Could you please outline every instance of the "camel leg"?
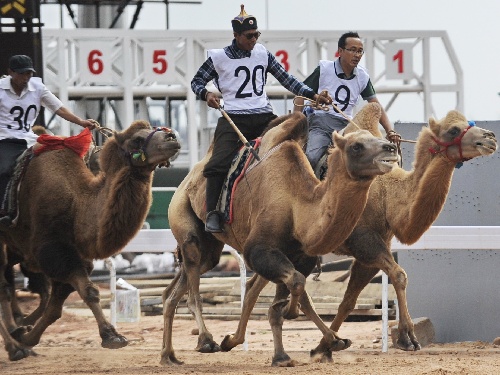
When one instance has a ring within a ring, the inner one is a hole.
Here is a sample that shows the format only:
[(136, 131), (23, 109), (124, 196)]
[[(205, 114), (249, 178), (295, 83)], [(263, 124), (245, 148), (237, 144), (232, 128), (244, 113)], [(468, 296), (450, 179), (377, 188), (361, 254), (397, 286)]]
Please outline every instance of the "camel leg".
[[(0, 334), (2, 337), (4, 342), (4, 346), (8, 354), (9, 360), (14, 361), (20, 360), (27, 357), (31, 355), (36, 355), (36, 353), (29, 348), (25, 347), (14, 339), (9, 333), (2, 320), (0, 320)], [(0, 306), (0, 316), (3, 315), (1, 310)]]
[(28, 315), (24, 317), (22, 321), (22, 325), (27, 326), (34, 325), (38, 319), (42, 316), (43, 312), (46, 308), (49, 300), (50, 291), (48, 282), (46, 278), (43, 274), (39, 273), (33, 273), (28, 271), (24, 271), (29, 278), (29, 288), (33, 293), (37, 293), (40, 297), (40, 301), (38, 305), (35, 310)]
[(414, 332), (414, 325), (408, 310), (406, 292), (407, 285), (408, 281), (406, 273), (395, 261), (391, 253), (387, 251), (383, 260), (383, 264), (381, 268), (388, 276), (391, 281), (396, 293), (399, 309), (398, 339), (397, 344), (400, 349), (407, 351), (413, 351), (420, 350), (421, 347)]
[(12, 302), (15, 297), (12, 293), (16, 290), (13, 284), (13, 276), (11, 281), (6, 279), (11, 278), (12, 274), (8, 273), (12, 271), (12, 266), (8, 264), (7, 250), (5, 245), (1, 242), (0, 247), (0, 310), (2, 314), (1, 318), (4, 326), (8, 332), (12, 332), (18, 328), (12, 309)]
[[(0, 243), (0, 334), (3, 338), (5, 350), (8, 352), (9, 360), (14, 361), (22, 359), (32, 355), (36, 355), (36, 353), (29, 348), (16, 341), (11, 335), (10, 331), (14, 331), (17, 327), (12, 314), (11, 305), (11, 298), (12, 298), (10, 286), (5, 277), (6, 267), (9, 267), (7, 263), (7, 256), (5, 244)], [(8, 327), (6, 324), (7, 321)]]
[(198, 343), (195, 350), (204, 353), (208, 353), (217, 352), (221, 350), (219, 345), (213, 340), (213, 336), (206, 327), (202, 315), (202, 301), (199, 291), (200, 275), (213, 268), (219, 261), (224, 244), (211, 235), (204, 232), (202, 227), (202, 231), (197, 231), (196, 235), (186, 235), (188, 239), (180, 246), (180, 250), (182, 259), (182, 266), (178, 276), (163, 293), (164, 312), (164, 334), (163, 345), (160, 364), (165, 365), (172, 364), (183, 364), (176, 359), (172, 344), (172, 326), (176, 308), (179, 301), (184, 294), (189, 290), (187, 305), (197, 324), (199, 331)]
[[(268, 280), (278, 284), (282, 283), (286, 285), (291, 295), (290, 300), (284, 309), (280, 307), (284, 318), (291, 319), (298, 317), (299, 313), (299, 299), (305, 289), (306, 278), (303, 273), (296, 270), (293, 263), (290, 260), (282, 251), (264, 245), (256, 244), (248, 247), (244, 253), (245, 261), (255, 272)], [(275, 303), (281, 303), (281, 301), (275, 301)], [(313, 266), (316, 264), (314, 259)]]
[(182, 265), (179, 271), (162, 294), (164, 326), (162, 347), (160, 364), (164, 366), (174, 364), (180, 365), (184, 363), (176, 358), (172, 342), (172, 331), (174, 318), (177, 306), (180, 300), (188, 290), (187, 279), (184, 269), (184, 265)]
[(254, 306), (262, 290), (270, 282), (257, 274), (254, 274), (251, 279), (247, 281), (241, 316), (238, 325), (236, 332), (233, 334), (226, 335), (220, 346), (223, 351), (229, 351), (238, 345), (243, 343), (245, 339), (246, 330), (249, 319)]
[(275, 297), (273, 303), (268, 311), (268, 319), (272, 330), (274, 346), (274, 354), (272, 360), (272, 366), (283, 367), (294, 367), (299, 363), (296, 361), (291, 359), (284, 349), (282, 335), (282, 326), (284, 321), (283, 310), (287, 301), (287, 297), (290, 293), (286, 285), (277, 283)]
[[(359, 295), (364, 288), (377, 273), (379, 269), (365, 267), (355, 260), (354, 259), (351, 269), (351, 276), (343, 299), (340, 305), (337, 313), (330, 327), (331, 331), (338, 332), (342, 324), (354, 308)], [(330, 343), (323, 338), (315, 349), (311, 350), (310, 355), (320, 362), (332, 362), (332, 351), (330, 348)]]

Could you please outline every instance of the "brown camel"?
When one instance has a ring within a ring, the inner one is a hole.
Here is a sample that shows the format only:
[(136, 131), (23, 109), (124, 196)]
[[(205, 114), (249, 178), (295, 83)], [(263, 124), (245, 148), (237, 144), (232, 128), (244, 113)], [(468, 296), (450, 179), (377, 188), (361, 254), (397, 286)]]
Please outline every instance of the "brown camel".
[[(76, 290), (92, 311), (96, 319), (104, 348), (119, 348), (128, 345), (126, 338), (118, 333), (106, 319), (99, 303), (99, 291), (89, 278), (94, 259), (103, 259), (118, 253), (140, 229), (151, 205), (151, 191), (153, 172), (158, 165), (168, 165), (171, 157), (178, 153), (180, 147), (172, 130), (161, 128), (153, 129), (146, 121), (135, 121), (129, 128), (109, 138), (100, 154), (102, 172), (95, 177), (75, 152), (67, 148), (44, 152), (32, 159), (22, 181), (19, 193), (19, 218), (16, 226), (0, 233), (0, 241), (21, 257), (24, 264), (31, 272), (43, 273), (51, 282), (50, 298), (42, 316), (31, 329), (17, 326), (10, 312), (10, 299), (6, 288), (0, 288), (0, 299), (5, 327), (20, 344), (29, 349), (38, 344), (44, 330), (61, 316), (63, 303), (72, 291)], [(5, 261), (0, 267), (5, 267)]]
[(274, 366), (292, 366), (296, 363), (284, 352), (281, 334), (281, 325), (284, 318), (295, 318), (298, 314), (298, 305), (319, 327), (332, 350), (341, 350), (348, 344), (327, 328), (314, 312), (308, 294), (304, 293), (305, 277), (316, 265), (317, 256), (328, 253), (332, 247), (337, 247), (347, 238), (364, 208), (370, 186), (376, 176), (390, 171), (397, 159), (395, 146), (363, 130), (344, 137), (334, 133), (335, 147), (329, 157), (329, 179), (322, 182), (316, 178), (302, 150), (308, 131), (306, 118), (301, 114), (295, 113), (277, 119), (263, 136), (259, 153), (262, 161), (252, 164), (242, 183), (237, 186), (234, 195), (234, 216), (231, 225), (226, 224), (223, 233), (209, 234), (204, 231), (205, 206), (205, 181), (201, 172), (210, 155), (210, 150), (206, 157), (192, 169), (176, 191), (169, 206), (169, 219), (183, 266), (163, 294), (164, 312), (164, 335), (161, 364), (182, 364), (175, 355), (172, 343), (172, 327), (176, 306), (183, 295), (189, 290), (188, 305), (199, 326), (198, 351), (209, 352), (221, 350), (203, 323), (199, 290), (200, 275), (211, 269), (218, 263), (225, 242), (242, 253), (248, 266), (267, 280), (273, 281), (292, 294), (290, 301), (277, 299), (270, 309), (269, 320), (273, 331), (275, 350), (272, 362)]
[[(437, 218), (445, 203), (456, 164), (479, 156), (490, 155), (498, 148), (495, 135), (490, 131), (469, 124), (464, 116), (457, 111), (450, 111), (445, 118), (440, 121), (430, 118), (429, 127), (424, 127), (420, 133), (416, 147), (416, 156), (412, 171), (406, 171), (399, 167), (395, 168), (389, 173), (377, 177), (371, 187), (366, 207), (359, 221), (348, 239), (333, 253), (354, 256), (350, 279), (342, 302), (330, 327), (335, 333), (355, 306), (359, 294), (379, 270), (384, 271), (391, 280), (396, 292), (399, 307), (398, 346), (406, 351), (419, 350), (420, 346), (415, 335), (412, 321), (407, 308), (406, 294), (407, 278), (405, 271), (395, 262), (391, 252), (391, 241), (394, 236), (404, 244), (412, 244), (418, 240)], [(255, 275), (249, 283), (250, 287), (246, 294), (242, 315), (236, 334), (226, 336), (221, 346), (223, 350), (230, 350), (237, 345), (243, 343), (247, 321), (259, 294), (268, 282), (261, 277)], [(333, 360), (328, 341), (323, 339), (311, 353), (315, 360), (325, 362)], [(350, 124), (344, 133), (356, 130)], [(376, 135), (381, 136), (377, 129), (369, 129)], [(363, 125), (367, 123), (357, 121)]]

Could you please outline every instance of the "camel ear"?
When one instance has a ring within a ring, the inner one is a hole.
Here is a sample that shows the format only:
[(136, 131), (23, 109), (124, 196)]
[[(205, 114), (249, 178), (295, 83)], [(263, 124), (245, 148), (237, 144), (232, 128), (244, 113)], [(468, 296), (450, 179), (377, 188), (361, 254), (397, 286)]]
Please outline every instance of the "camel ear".
[(340, 149), (344, 149), (345, 147), (346, 141), (347, 143), (346, 138), (339, 134), (338, 133), (337, 131), (334, 131), (332, 134), (333, 143), (335, 147), (339, 147)]
[(431, 117), (429, 120), (429, 127), (434, 134), (439, 134), (439, 124), (435, 119)]

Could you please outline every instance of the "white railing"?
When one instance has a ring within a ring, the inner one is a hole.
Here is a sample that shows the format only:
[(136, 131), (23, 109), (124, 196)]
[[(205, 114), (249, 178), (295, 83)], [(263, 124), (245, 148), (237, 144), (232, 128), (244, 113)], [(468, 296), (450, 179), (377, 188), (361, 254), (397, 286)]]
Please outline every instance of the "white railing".
[[(413, 245), (404, 245), (395, 239), (392, 242), (392, 250), (455, 249), (500, 249), (500, 226), (433, 226)], [(177, 243), (170, 229), (142, 229), (126, 246), (121, 252), (175, 252)], [(388, 277), (384, 272), (382, 278), (382, 352), (388, 352)], [(246, 275), (246, 269), (244, 261), (235, 249), (225, 244), (224, 251), (229, 251), (238, 261), (240, 268), (241, 296), (241, 305), (242, 307), (245, 293)], [(111, 293), (111, 323), (116, 326), (116, 302), (115, 298), (116, 286), (116, 273), (112, 262), (108, 261), (106, 266), (110, 269), (111, 277), (110, 285)], [(248, 350), (248, 344), (245, 338), (244, 350)]]

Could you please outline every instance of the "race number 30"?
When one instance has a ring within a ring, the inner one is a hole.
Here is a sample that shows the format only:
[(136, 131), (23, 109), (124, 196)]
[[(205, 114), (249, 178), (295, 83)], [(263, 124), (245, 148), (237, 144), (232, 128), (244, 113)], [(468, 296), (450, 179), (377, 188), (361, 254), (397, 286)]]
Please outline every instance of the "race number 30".
[(407, 43), (388, 43), (385, 48), (386, 76), (387, 79), (401, 79), (405, 80), (413, 78), (413, 44)]
[(83, 82), (100, 83), (112, 83), (111, 66), (111, 50), (108, 43), (101, 43), (93, 41), (94, 42), (80, 42), (79, 55), (80, 77)]

